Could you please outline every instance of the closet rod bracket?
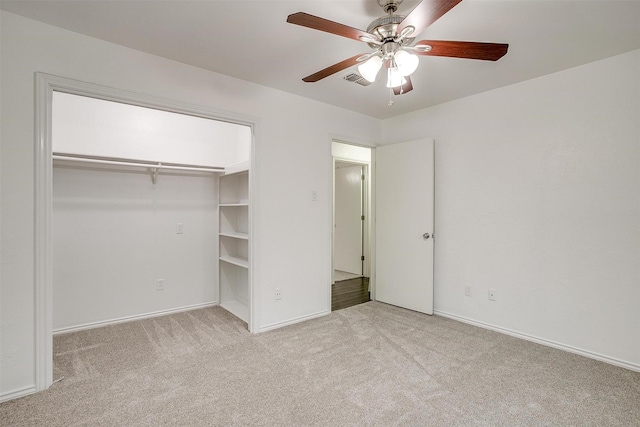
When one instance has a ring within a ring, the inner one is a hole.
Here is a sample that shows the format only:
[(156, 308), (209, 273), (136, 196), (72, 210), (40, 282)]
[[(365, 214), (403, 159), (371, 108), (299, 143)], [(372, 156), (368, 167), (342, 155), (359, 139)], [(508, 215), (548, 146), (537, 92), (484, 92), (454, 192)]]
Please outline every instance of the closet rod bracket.
[(162, 166), (160, 162), (158, 165), (158, 167), (152, 167), (148, 168), (148, 170), (151, 176), (151, 180), (153, 185), (155, 186), (157, 182), (157, 178), (160, 167)]

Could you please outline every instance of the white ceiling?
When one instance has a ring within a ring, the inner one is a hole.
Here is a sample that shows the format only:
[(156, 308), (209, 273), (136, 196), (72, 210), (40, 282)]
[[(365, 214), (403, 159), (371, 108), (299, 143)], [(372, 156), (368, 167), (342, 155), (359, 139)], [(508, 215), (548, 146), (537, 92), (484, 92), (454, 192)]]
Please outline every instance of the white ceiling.
[[(330, 104), (378, 118), (387, 118), (558, 71), (640, 48), (640, 1), (532, 0), (464, 0), (423, 32), (415, 39), (479, 41), (509, 43), (509, 52), (497, 62), (481, 61), (439, 57), (421, 57), (419, 69), (412, 75), (413, 91), (393, 98), (395, 105), (388, 107), (389, 92), (380, 76), (375, 84), (365, 87), (342, 80), (354, 67), (315, 83), (303, 83), (302, 78), (349, 57), (371, 51), (365, 43), (286, 23), (288, 14), (301, 11), (364, 30), (372, 20), (384, 15), (376, 0), (288, 0), (128, 1), (65, 1), (1, 0), (0, 7), (7, 11), (121, 45)], [(398, 12), (405, 15), (417, 5), (418, 0), (405, 0)]]

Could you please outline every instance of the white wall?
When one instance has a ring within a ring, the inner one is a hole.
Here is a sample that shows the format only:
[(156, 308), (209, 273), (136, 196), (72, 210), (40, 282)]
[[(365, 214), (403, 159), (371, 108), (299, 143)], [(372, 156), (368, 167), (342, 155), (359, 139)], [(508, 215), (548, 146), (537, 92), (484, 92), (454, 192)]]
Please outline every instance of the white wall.
[[(258, 187), (252, 202), (254, 218), (254, 262), (253, 277), (256, 294), (254, 318), (259, 330), (329, 312), (328, 289), (331, 279), (330, 241), (331, 137), (339, 134), (343, 139), (374, 144), (379, 137), (381, 124), (378, 120), (296, 96), (111, 44), (33, 21), (2, 11), (0, 31), (1, 79), (2, 100), (0, 191), (2, 211), (1, 234), (2, 261), (0, 273), (1, 323), (0, 397), (5, 398), (32, 391), (35, 383), (34, 368), (34, 73), (38, 71), (195, 105), (253, 118), (257, 122), (255, 139), (256, 161), (251, 167)], [(277, 286), (283, 290), (283, 298), (275, 302), (272, 290)], [(311, 193), (317, 190), (318, 200), (312, 202)]]
[[(210, 175), (161, 174), (155, 187), (147, 173), (80, 167), (60, 167), (56, 166), (53, 175), (52, 249), (53, 255), (53, 331), (96, 323), (217, 302), (217, 192), (217, 177)], [(156, 290), (157, 279), (164, 279), (164, 290)], [(183, 234), (177, 234), (177, 223), (183, 223)]]
[[(207, 166), (221, 167), (251, 158), (247, 150), (250, 146), (250, 128), (242, 126), (246, 131), (241, 135), (237, 125), (230, 123), (163, 111), (58, 92), (53, 92), (52, 137), (53, 151), (57, 152), (173, 163), (182, 163)], [(244, 158), (238, 159), (240, 146), (244, 149)], [(239, 136), (243, 136), (244, 143), (239, 146)]]
[(335, 158), (339, 160), (349, 161), (357, 163), (370, 164), (371, 160), (372, 149), (367, 147), (358, 146), (334, 141), (332, 141), (332, 153)]
[(252, 142), (251, 128), (247, 126), (235, 126), (236, 132), (237, 133), (236, 138), (236, 148), (237, 150), (236, 155), (236, 159), (240, 162), (251, 159), (251, 140)]
[(335, 169), (334, 200), (334, 269), (360, 275), (362, 271), (362, 263), (361, 258), (363, 254), (362, 225), (361, 217), (362, 213), (362, 166), (349, 166), (341, 165)]
[[(383, 132), (386, 144), (430, 135), (436, 142), (435, 311), (586, 351), (640, 370), (640, 79), (640, 50), (384, 121)], [(489, 287), (497, 290), (497, 301), (489, 301), (487, 294)], [(465, 297), (464, 285), (472, 285), (473, 297)]]

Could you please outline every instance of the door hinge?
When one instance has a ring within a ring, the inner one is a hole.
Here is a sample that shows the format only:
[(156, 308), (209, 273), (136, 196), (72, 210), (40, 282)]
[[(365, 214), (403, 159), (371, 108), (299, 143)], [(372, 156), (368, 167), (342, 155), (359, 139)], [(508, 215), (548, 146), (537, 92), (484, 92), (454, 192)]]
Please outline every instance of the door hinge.
[(361, 175), (361, 180), (364, 181), (365, 179), (365, 175)]
[(365, 260), (365, 256), (361, 256), (361, 261), (364, 261)]
[(361, 217), (362, 222), (363, 221), (365, 220), (365, 216), (363, 214)]

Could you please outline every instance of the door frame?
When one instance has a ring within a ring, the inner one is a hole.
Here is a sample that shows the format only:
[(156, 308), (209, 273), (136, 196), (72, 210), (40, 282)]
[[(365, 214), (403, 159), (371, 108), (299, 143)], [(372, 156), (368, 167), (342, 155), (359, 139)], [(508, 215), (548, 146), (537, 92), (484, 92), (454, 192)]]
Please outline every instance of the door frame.
[[(258, 156), (256, 146), (258, 131), (258, 119), (251, 117), (149, 95), (142, 94), (48, 74), (37, 72), (35, 76), (35, 222), (34, 244), (35, 248), (34, 277), (35, 381), (36, 391), (46, 390), (53, 384), (53, 318), (52, 239), (52, 192), (53, 172), (52, 149), (52, 124), (53, 92), (60, 92), (154, 109), (232, 123), (250, 127), (252, 135), (251, 148), (251, 168), (255, 170)], [(256, 294), (253, 290), (253, 277), (249, 274), (249, 305), (250, 317), (248, 325), (250, 331), (258, 330), (259, 320), (254, 314), (258, 312)], [(250, 196), (252, 203), (258, 199), (255, 195), (258, 191), (259, 184), (255, 173), (250, 173)], [(249, 228), (252, 235), (249, 251), (255, 254), (256, 241), (252, 208), (249, 214)], [(251, 256), (249, 272), (253, 271), (253, 258)]]
[(374, 247), (373, 224), (375, 224), (374, 218), (373, 201), (373, 165), (375, 153), (375, 147), (357, 144), (334, 138), (331, 140), (332, 148), (334, 142), (340, 144), (356, 147), (370, 149), (371, 156), (369, 162), (356, 159), (346, 156), (334, 155), (331, 149), (331, 175), (332, 179), (331, 186), (331, 195), (330, 200), (331, 210), (330, 239), (331, 237), (330, 250), (331, 254), (330, 259), (330, 277), (331, 279), (328, 287), (329, 295), (329, 311), (331, 311), (331, 287), (335, 281), (333, 277), (335, 269), (334, 255), (335, 229), (335, 172), (336, 162), (347, 162), (355, 165), (359, 165), (365, 167), (365, 189), (364, 193), (365, 197), (364, 210), (365, 219), (363, 229), (363, 237), (365, 248), (364, 252), (365, 260), (363, 268), (364, 275), (370, 279), (371, 299), (374, 299), (374, 262)]

